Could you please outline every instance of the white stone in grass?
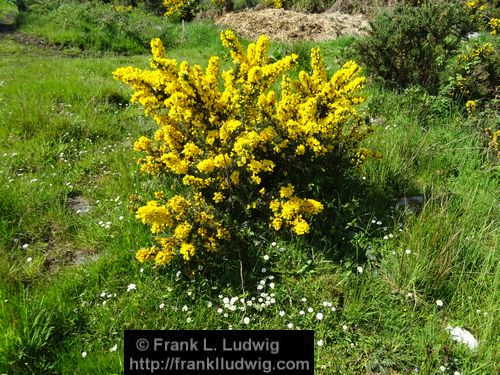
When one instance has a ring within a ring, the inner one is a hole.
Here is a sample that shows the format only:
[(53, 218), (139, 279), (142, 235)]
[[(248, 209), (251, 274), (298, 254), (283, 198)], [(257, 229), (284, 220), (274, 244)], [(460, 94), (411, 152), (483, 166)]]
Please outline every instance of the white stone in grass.
[(472, 333), (465, 329), (460, 327), (456, 327), (448, 326), (446, 328), (449, 332), (452, 340), (462, 343), (466, 344), (469, 348), (470, 350), (474, 350), (478, 347), (478, 343), (476, 339), (472, 334)]

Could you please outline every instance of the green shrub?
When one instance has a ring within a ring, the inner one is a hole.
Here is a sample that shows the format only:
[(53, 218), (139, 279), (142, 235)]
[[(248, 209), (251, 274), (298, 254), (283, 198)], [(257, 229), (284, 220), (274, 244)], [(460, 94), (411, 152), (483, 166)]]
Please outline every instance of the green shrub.
[(448, 58), (454, 55), (460, 44), (461, 39), (476, 28), (463, 5), (459, 0), (448, 1), (438, 0), (424, 2), (420, 7), (402, 3), (390, 10), (386, 10), (379, 14), (371, 23), (371, 29), (368, 36), (358, 41), (355, 45), (355, 49), (360, 61), (365, 64), (374, 75), (383, 79), (390, 85), (397, 88), (404, 88), (417, 83), (432, 92), (438, 92), (440, 72)]
[(481, 101), (493, 99), (499, 94), (499, 90), (498, 83), (500, 79), (500, 58), (497, 38), (492, 38), (492, 41), (487, 42), (475, 41), (465, 43), (461, 53), (450, 60), (446, 69), (442, 76), (442, 93), (449, 96), (453, 97), (463, 103), (470, 101), (481, 100)]

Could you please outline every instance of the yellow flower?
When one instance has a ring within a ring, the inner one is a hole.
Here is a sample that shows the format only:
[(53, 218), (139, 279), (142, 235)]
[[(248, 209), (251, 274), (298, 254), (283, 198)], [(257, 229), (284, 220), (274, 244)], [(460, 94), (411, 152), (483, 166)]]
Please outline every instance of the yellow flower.
[(134, 143), (134, 150), (139, 152), (143, 151), (147, 151), (149, 150), (151, 145), (151, 141), (149, 138), (142, 136)]
[(322, 203), (312, 199), (306, 199), (302, 201), (302, 210), (308, 215), (315, 215), (319, 213), (323, 210), (324, 207), (323, 207)]
[(191, 258), (195, 253), (195, 248), (193, 244), (189, 243), (183, 243), (181, 244), (180, 253), (183, 257), (185, 261), (189, 261)]
[(155, 258), (155, 264), (159, 266), (161, 266), (167, 264), (173, 259), (174, 255), (172, 251), (166, 250), (162, 250), (158, 252)]
[(190, 234), (192, 229), (192, 225), (187, 222), (183, 222), (176, 227), (174, 232), (174, 236), (178, 239), (182, 241), (184, 241), (188, 238)]
[(224, 200), (224, 196), (223, 194), (219, 192), (215, 192), (213, 196), (213, 198), (214, 202), (219, 203), (223, 201)]
[(288, 198), (292, 196), (294, 192), (294, 186), (290, 184), (286, 185), (288, 186), (284, 186), (280, 188), (280, 196), (283, 198)]
[(142, 263), (149, 260), (153, 258), (157, 250), (157, 249), (153, 247), (154, 248), (143, 248), (137, 251), (135, 256), (138, 261)]
[(233, 184), (237, 185), (239, 182), (239, 172), (237, 171), (233, 171), (230, 177), (230, 178)]
[(280, 202), (276, 200), (272, 200), (270, 203), (270, 207), (271, 211), (276, 212), (278, 212), (281, 206)]
[(295, 220), (293, 224), (293, 230), (297, 235), (301, 235), (305, 234), (309, 232), (310, 228), (309, 224), (305, 221), (299, 218), (300, 219)]
[(215, 165), (214, 160), (210, 159), (206, 159), (199, 162), (196, 167), (201, 172), (207, 172), (209, 173), (213, 171), (215, 167)]
[(160, 207), (156, 201), (149, 201), (146, 206), (141, 207), (137, 210), (136, 217), (144, 223), (152, 226), (152, 231), (155, 233), (159, 232), (165, 226), (169, 227), (173, 225), (173, 221), (172, 217), (170, 213), (165, 207), (161, 206)]
[(296, 154), (299, 155), (303, 155), (305, 152), (305, 147), (304, 145), (300, 145), (298, 146), (297, 146), (296, 150)]
[(272, 218), (271, 224), (272, 228), (276, 230), (280, 230), (282, 226), (282, 220), (280, 218), (276, 217), (274, 218)]
[(201, 152), (200, 148), (195, 144), (193, 142), (189, 142), (184, 146), (183, 153), (186, 157), (197, 157)]
[(497, 35), (497, 34), (500, 29), (500, 19), (498, 18), (494, 18), (492, 17), (489, 22), (489, 25), (491, 29), (490, 34), (493, 35)]
[(469, 115), (471, 115), (475, 113), (477, 109), (477, 101), (474, 100), (470, 100), (466, 102), (465, 106), (467, 111)]

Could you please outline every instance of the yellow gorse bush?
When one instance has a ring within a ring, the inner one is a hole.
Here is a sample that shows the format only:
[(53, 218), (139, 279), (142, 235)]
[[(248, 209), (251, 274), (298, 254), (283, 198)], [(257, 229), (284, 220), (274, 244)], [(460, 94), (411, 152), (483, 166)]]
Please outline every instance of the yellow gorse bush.
[(151, 71), (131, 67), (119, 68), (114, 73), (115, 78), (135, 89), (131, 101), (140, 103), (159, 126), (153, 140), (142, 136), (135, 144), (135, 149), (143, 155), (139, 160), (142, 171), (152, 175), (167, 174), (183, 185), (182, 192), (167, 200), (160, 191), (155, 199), (138, 209), (136, 217), (149, 226), (156, 237), (156, 246), (139, 250), (136, 255), (139, 261), (154, 260), (157, 265), (166, 264), (177, 257), (187, 261), (199, 260), (223, 247), (224, 242), (236, 235), (244, 217), (268, 220), (269, 228), (276, 230), (287, 229), (298, 235), (309, 233), (312, 218), (324, 210), (322, 202), (306, 195), (307, 187), (320, 170), (325, 173), (345, 166), (339, 160), (347, 161), (349, 166), (358, 166), (372, 153), (359, 145), (371, 131), (354, 108), (365, 99), (358, 94), (365, 81), (357, 64), (350, 60), (329, 79), (319, 48), (311, 49), (311, 74), (301, 70), (296, 80), (286, 75), (282, 78), (280, 93), (273, 88), (279, 77), (295, 66), (299, 56), (292, 54), (274, 62), (268, 58), (269, 40), (264, 35), (244, 49), (232, 31), (221, 32), (222, 43), (230, 52), (232, 65), (221, 73), (217, 56), (210, 57), (206, 68), (167, 58), (164, 46), (158, 38), (152, 41)]
[(173, 15), (179, 12), (183, 11), (187, 4), (187, 0), (163, 0), (163, 4), (165, 8), (165, 15), (168, 16)]

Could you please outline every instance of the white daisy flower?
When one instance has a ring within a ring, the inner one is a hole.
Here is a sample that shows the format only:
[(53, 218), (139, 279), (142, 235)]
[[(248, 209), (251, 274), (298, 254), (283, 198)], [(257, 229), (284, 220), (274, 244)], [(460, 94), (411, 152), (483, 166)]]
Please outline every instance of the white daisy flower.
[(132, 290), (136, 290), (137, 286), (136, 288), (136, 284), (132, 283), (130, 284), (129, 284), (127, 288), (127, 292), (130, 292)]

